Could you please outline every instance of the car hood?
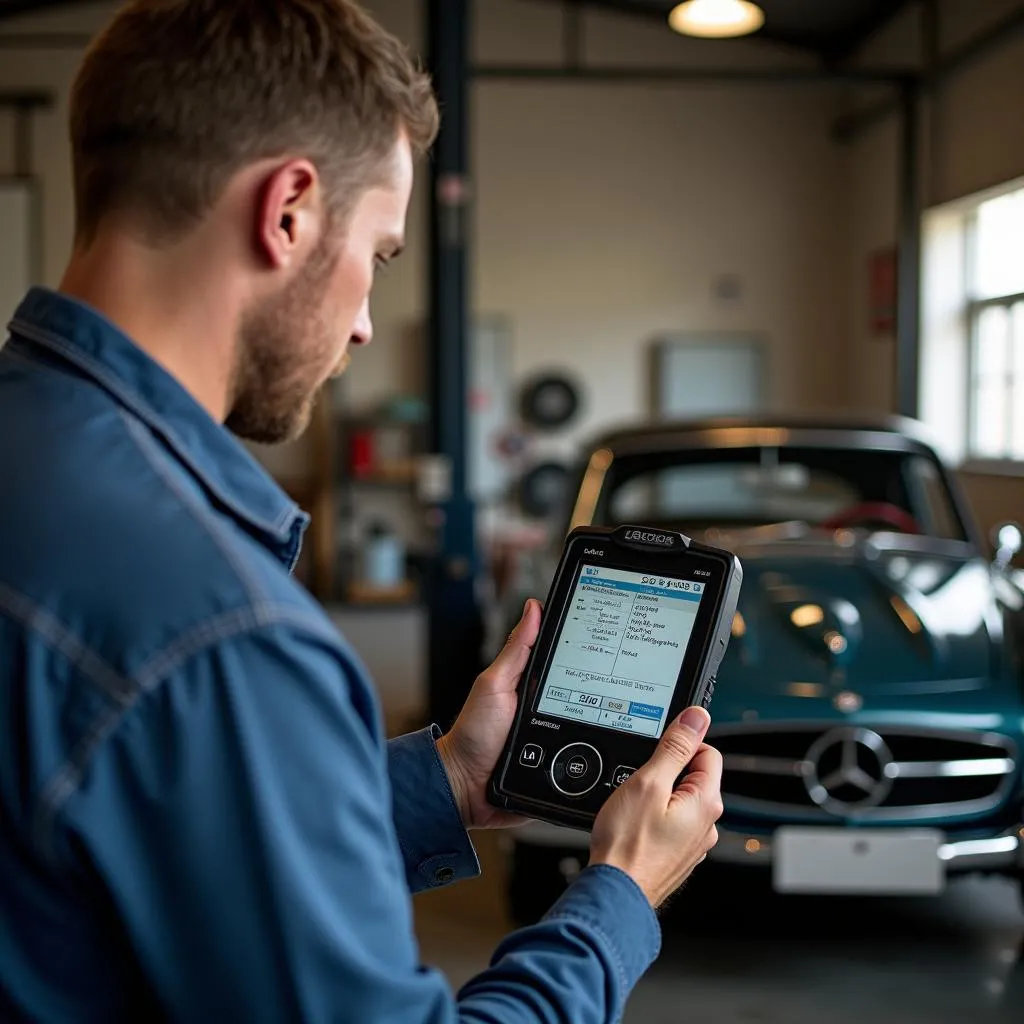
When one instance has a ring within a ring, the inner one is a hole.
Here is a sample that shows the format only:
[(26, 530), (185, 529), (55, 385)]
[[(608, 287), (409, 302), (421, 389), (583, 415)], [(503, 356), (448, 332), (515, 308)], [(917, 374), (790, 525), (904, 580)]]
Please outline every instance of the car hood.
[(730, 646), (719, 674), (720, 693), (749, 698), (758, 695), (830, 699), (846, 690), (880, 705), (906, 705), (906, 698), (932, 695), (938, 704), (959, 704), (962, 697), (996, 690), (1015, 705), (1021, 704), (1021, 689), (1003, 661), (1003, 624), (1007, 601), (1020, 601), (1020, 593), (1001, 577), (997, 582), (1011, 591), (1002, 595), (990, 567), (976, 554), (952, 554), (899, 545), (898, 541), (883, 549), (860, 543), (824, 543), (728, 544), (744, 562), (744, 583)]

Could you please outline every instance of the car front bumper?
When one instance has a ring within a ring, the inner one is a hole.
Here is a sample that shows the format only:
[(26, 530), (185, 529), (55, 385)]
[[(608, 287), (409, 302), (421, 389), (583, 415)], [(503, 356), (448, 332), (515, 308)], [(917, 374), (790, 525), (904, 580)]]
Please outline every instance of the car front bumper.
[[(1024, 826), (992, 837), (967, 840), (949, 840), (940, 847), (939, 856), (950, 873), (978, 871), (995, 871), (1002, 872), (1024, 869)], [(710, 855), (710, 859), (724, 864), (759, 866), (770, 866), (773, 859), (773, 845), (771, 837), (747, 835), (725, 829), (719, 829), (719, 842)]]
[[(940, 847), (939, 855), (949, 873), (976, 872), (1024, 872), (1024, 824), (994, 836), (965, 840), (950, 839)], [(719, 826), (719, 842), (709, 855), (711, 861), (745, 867), (770, 867), (773, 860), (773, 844), (770, 836), (747, 834)], [(532, 822), (514, 831), (513, 841), (548, 847), (586, 850), (589, 846), (589, 833), (538, 822)]]

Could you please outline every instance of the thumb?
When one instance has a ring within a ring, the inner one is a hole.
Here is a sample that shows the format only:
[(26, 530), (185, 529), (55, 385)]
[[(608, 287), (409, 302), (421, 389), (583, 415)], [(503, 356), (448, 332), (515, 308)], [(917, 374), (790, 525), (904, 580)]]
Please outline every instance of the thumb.
[(667, 728), (648, 763), (649, 770), (671, 788), (675, 783), (680, 774), (698, 751), (711, 723), (710, 715), (704, 708), (695, 706), (687, 709)]
[(490, 667), (488, 674), (507, 680), (515, 681), (525, 668), (530, 652), (539, 634), (541, 615), (540, 604), (531, 598), (525, 604), (522, 617), (509, 636), (507, 642)]

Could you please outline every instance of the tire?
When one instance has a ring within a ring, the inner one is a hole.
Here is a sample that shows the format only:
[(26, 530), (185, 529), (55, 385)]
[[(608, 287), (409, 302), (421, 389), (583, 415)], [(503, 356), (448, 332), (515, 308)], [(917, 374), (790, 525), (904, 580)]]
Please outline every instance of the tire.
[(548, 846), (514, 840), (510, 859), (507, 894), (510, 914), (517, 928), (536, 923), (561, 895), (575, 876), (586, 864), (586, 851)]

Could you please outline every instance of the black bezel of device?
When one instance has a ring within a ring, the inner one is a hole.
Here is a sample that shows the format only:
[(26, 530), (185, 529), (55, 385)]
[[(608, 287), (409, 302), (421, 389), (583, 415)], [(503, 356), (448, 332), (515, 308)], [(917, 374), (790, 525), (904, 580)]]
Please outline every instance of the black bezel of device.
[[(653, 737), (619, 731), (609, 727), (546, 715), (536, 711), (541, 682), (545, 679), (569, 608), (574, 589), (584, 564), (704, 582), (705, 588), (669, 707), (666, 724), (690, 705), (710, 706), (717, 671), (727, 648), (742, 581), (742, 567), (733, 553), (697, 543), (680, 533), (628, 524), (617, 528), (579, 527), (569, 534), (545, 603), (540, 632), (519, 684), (517, 716), (488, 786), (488, 800), (496, 806), (542, 821), (587, 830), (613, 787), (612, 779), (620, 767), (637, 769), (650, 757), (659, 741)], [(583, 796), (568, 796), (554, 787), (551, 770), (554, 759), (567, 745), (583, 743), (598, 751), (601, 766), (599, 781)], [(533, 766), (521, 763), (520, 756), (528, 743), (542, 748), (541, 762)]]

